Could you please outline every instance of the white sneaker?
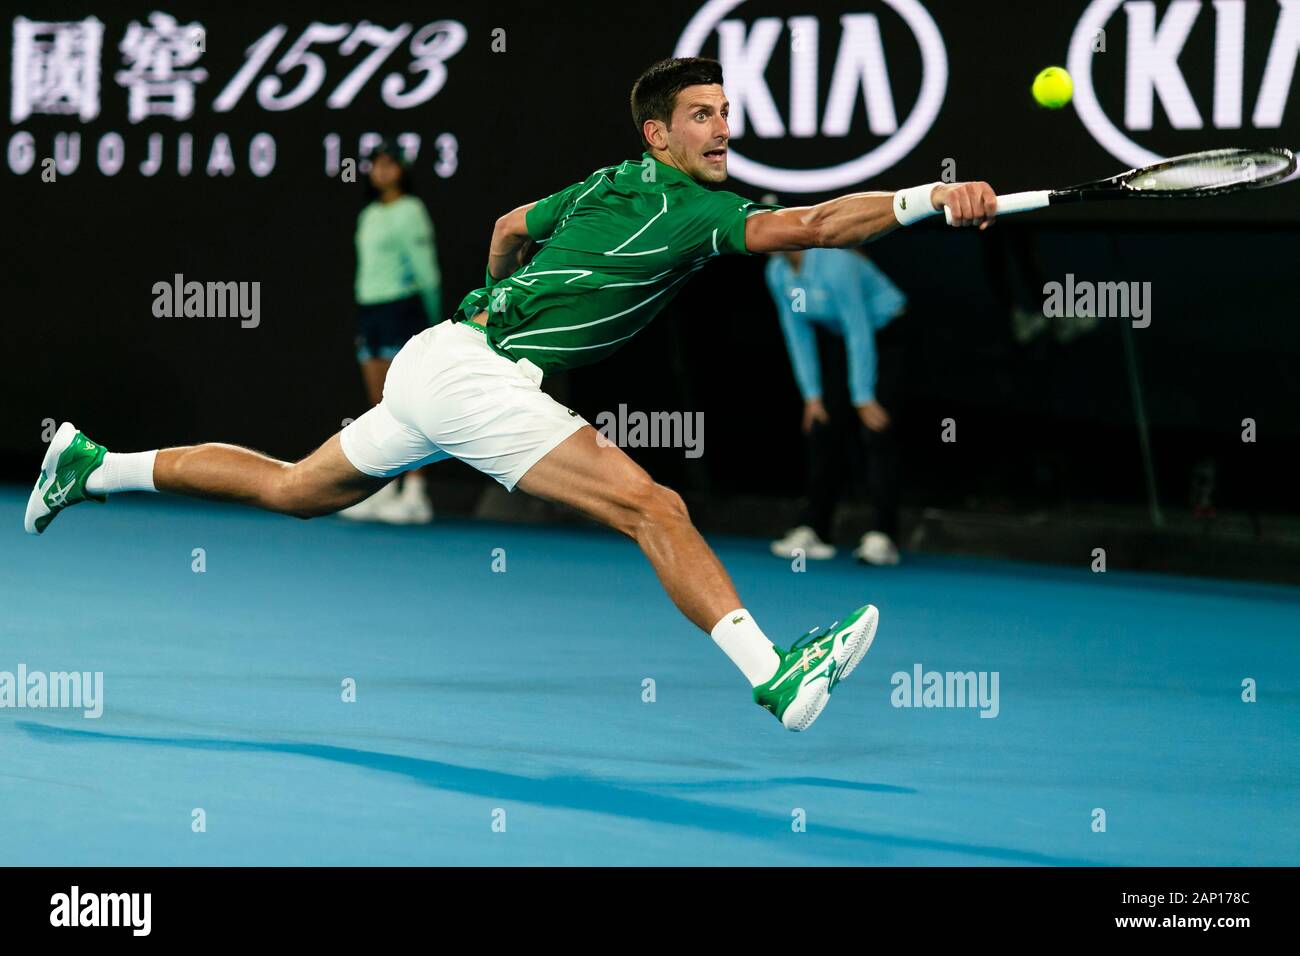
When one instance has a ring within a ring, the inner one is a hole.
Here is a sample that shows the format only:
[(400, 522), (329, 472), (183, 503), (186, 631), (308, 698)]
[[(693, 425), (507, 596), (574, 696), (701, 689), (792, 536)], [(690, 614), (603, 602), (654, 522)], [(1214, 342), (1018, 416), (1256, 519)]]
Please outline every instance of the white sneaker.
[(423, 476), (416, 472), (407, 473), (402, 479), (401, 499), (411, 519), (411, 523), (425, 524), (433, 521), (434, 513)]
[(854, 555), (861, 561), (876, 566), (890, 566), (900, 564), (900, 555), (896, 546), (889, 536), (881, 532), (871, 531), (863, 535), (858, 548), (854, 551)]
[(434, 518), (434, 510), (427, 498), (422, 497), (408, 504), (408, 513), (411, 517), (411, 523), (422, 524), (427, 524), (432, 522)]
[(406, 525), (411, 524), (426, 524), (432, 521), (434, 514), (424, 490), (423, 482), (416, 482), (406, 479), (400, 493), (381, 503), (376, 509), (375, 518), (386, 523)]
[(434, 513), (432, 507), (427, 500), (402, 497), (380, 508), (378, 516), (379, 520), (395, 524), (427, 524), (433, 521)]
[(821, 560), (833, 558), (837, 552), (835, 548), (821, 540), (817, 533), (810, 526), (800, 526), (788, 532), (783, 538), (771, 543), (770, 549), (775, 556), (789, 559), (795, 557), (794, 550), (799, 549), (808, 559)]
[(381, 510), (397, 499), (397, 491), (395, 483), (390, 483), (368, 498), (337, 513), (339, 517), (349, 520), (360, 521), (376, 521), (383, 520), (380, 516)]

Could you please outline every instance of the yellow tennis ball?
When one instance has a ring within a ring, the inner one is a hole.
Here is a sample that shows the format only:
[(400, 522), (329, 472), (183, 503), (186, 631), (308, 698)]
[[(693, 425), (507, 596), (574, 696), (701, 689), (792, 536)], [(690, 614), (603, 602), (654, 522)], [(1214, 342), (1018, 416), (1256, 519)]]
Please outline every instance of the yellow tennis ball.
[(1050, 109), (1059, 109), (1070, 102), (1073, 92), (1073, 81), (1068, 71), (1063, 68), (1052, 66), (1042, 70), (1033, 81), (1032, 90), (1034, 98), (1040, 105)]

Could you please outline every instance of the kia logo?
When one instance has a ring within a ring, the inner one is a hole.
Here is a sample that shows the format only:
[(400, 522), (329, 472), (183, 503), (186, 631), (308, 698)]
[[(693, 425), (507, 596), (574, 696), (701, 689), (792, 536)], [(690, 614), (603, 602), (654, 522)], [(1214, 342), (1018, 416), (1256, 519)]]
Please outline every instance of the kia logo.
[[(1074, 104), (1081, 121), (1094, 138), (1118, 160), (1134, 168), (1158, 162), (1164, 157), (1138, 144), (1126, 134), (1152, 129), (1157, 99), (1174, 130), (1241, 129), (1246, 122), (1244, 56), (1248, 12), (1246, 0), (1175, 0), (1159, 16), (1155, 4), (1146, 0), (1093, 0), (1081, 16), (1069, 44), (1068, 67), (1075, 83)], [(1300, 48), (1300, 0), (1278, 0), (1271, 44), (1248, 121), (1256, 129), (1275, 129), (1281, 126)], [(1106, 115), (1098, 101), (1093, 84), (1096, 38), (1122, 6), (1125, 14), (1126, 49), (1100, 54), (1102, 64), (1122, 65), (1126, 71), (1123, 131)], [(1213, 92), (1208, 115), (1194, 99), (1178, 60), (1193, 29), (1213, 29), (1215, 38)], [(1252, 5), (1250, 17), (1274, 16), (1273, 8), (1265, 14), (1262, 5)]]
[[(900, 162), (929, 131), (943, 104), (948, 78), (947, 54), (937, 25), (919, 0), (882, 0), (910, 29), (920, 50), (922, 86), (910, 114), (899, 124), (879, 24), (874, 13), (846, 13), (835, 23), (822, 23), (817, 16), (763, 17), (748, 24), (739, 18), (726, 19), (744, 0), (709, 0), (687, 24), (674, 50), (677, 57), (698, 56), (715, 33), (731, 109), (732, 142), (728, 162), (728, 173), (743, 182), (784, 193), (828, 192), (864, 182)], [(734, 143), (751, 134), (760, 140), (809, 137), (847, 138), (861, 95), (865, 100), (868, 131), (886, 139), (855, 159), (822, 168), (787, 169), (765, 164), (741, 154)], [(763, 74), (782, 35), (789, 39), (790, 83), (784, 116)], [(818, 65), (819, 35), (833, 29), (840, 31), (826, 103), (819, 103)]]

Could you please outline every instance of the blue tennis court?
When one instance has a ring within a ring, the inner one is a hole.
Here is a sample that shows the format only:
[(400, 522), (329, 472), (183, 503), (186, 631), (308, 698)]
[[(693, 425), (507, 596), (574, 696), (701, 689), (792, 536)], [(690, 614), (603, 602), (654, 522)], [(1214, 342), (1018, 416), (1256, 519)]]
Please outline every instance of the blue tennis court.
[[(143, 494), (77, 508), (38, 540), (21, 533), (25, 488), (0, 490), (6, 532), (0, 536), (0, 672), (103, 672), (103, 716), (52, 708), (0, 708), (0, 863), (40, 865), (823, 864), (1293, 864), (1299, 847), (1300, 589), (1086, 569), (914, 555), (897, 569), (867, 569), (841, 558), (795, 573), (756, 539), (711, 538), (760, 624), (779, 645), (870, 600), (883, 614), (874, 648), (808, 734), (791, 734), (749, 700), (746, 684), (712, 642), (677, 615), (635, 545), (603, 530), (442, 521), (425, 529), (303, 521)], [(998, 673), (997, 717), (983, 718), (978, 707), (894, 707), (892, 675), (922, 671)], [(1244, 680), (1256, 682), (1258, 702), (1242, 701)], [(346, 680), (355, 681), (355, 702), (343, 702)]]

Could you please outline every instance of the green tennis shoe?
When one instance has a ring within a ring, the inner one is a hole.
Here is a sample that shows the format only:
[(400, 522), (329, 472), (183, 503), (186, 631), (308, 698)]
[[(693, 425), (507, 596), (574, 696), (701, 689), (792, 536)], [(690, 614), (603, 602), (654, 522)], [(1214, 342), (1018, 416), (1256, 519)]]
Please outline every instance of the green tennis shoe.
[(59, 428), (46, 452), (38, 479), (29, 498), (25, 516), (24, 527), (29, 534), (41, 534), (58, 513), (68, 507), (86, 500), (104, 503), (108, 496), (91, 494), (86, 491), (86, 478), (101, 465), (107, 452), (103, 446), (91, 441), (69, 422), (64, 422)]
[(867, 604), (825, 629), (814, 629), (796, 641), (787, 652), (776, 647), (780, 662), (772, 678), (754, 689), (754, 701), (777, 717), (789, 731), (804, 731), (815, 721), (825, 707), (835, 687), (856, 668), (873, 641), (878, 622), (878, 609)]

